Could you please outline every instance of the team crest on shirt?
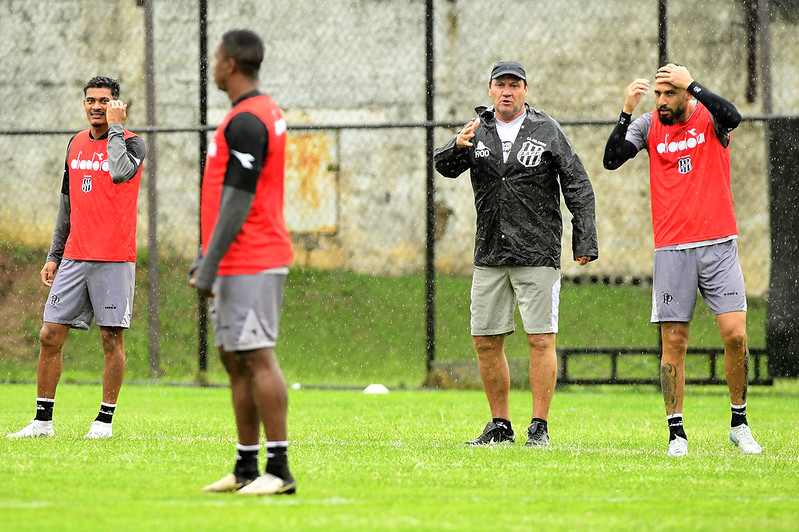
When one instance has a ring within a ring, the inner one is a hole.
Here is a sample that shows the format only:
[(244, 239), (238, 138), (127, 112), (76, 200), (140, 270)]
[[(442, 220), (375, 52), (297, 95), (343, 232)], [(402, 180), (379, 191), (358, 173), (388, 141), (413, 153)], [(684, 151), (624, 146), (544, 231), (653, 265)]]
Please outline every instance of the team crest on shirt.
[(540, 164), (542, 156), (546, 143), (528, 137), (528, 138), (522, 145), (517, 155), (517, 160), (524, 166), (528, 168), (534, 167)]
[(84, 193), (89, 193), (92, 189), (92, 181), (91, 177), (84, 177), (82, 182), (82, 186), (81, 188)]
[(681, 174), (685, 174), (689, 173), (692, 169), (692, 164), (690, 156), (686, 155), (687, 156), (680, 157), (677, 162), (678, 162), (678, 172)]

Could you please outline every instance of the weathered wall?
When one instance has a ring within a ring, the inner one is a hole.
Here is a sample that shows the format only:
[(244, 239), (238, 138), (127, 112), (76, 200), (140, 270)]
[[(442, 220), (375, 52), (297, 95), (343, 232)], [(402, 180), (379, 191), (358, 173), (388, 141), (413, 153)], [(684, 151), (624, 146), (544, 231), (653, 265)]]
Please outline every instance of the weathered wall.
[[(514, 58), (526, 65), (530, 81), (529, 102), (559, 120), (617, 117), (626, 85), (636, 77), (652, 77), (657, 67), (657, 0), (632, 4), (624, 0), (495, 1), (443, 0), (436, 1), (436, 119), (464, 121), (473, 116), (473, 106), (488, 103), (487, 76), (494, 61)], [(261, 78), (263, 87), (284, 108), (289, 124), (407, 122), (425, 119), (424, 3), (417, 0), (276, 1), (209, 0), (209, 54), (225, 29), (251, 27), (264, 37), (268, 47)], [(424, 261), (425, 135), (420, 129), (353, 129), (291, 132), (287, 176), (287, 218), (295, 236), (297, 263), (391, 275), (422, 271)], [(85, 0), (0, 0), (0, 128), (84, 128), (81, 87), (90, 76), (101, 73), (121, 78), (123, 100), (133, 103), (127, 125), (132, 131), (145, 124), (144, 9), (133, 0), (96, 3)], [(650, 276), (652, 241), (645, 153), (613, 173), (601, 168), (602, 151), (611, 126), (566, 126), (566, 130), (588, 169), (596, 190), (601, 259), (579, 270), (564, 253), (564, 273), (617, 277)], [(737, 0), (669, 1), (669, 47), (672, 59), (687, 65), (698, 80), (734, 102), (744, 115), (760, 113), (762, 101), (745, 102), (746, 44), (743, 13)], [(67, 136), (0, 136), (0, 239), (33, 243), (48, 243), (55, 214)], [(156, 115), (159, 126), (184, 126), (198, 123), (198, 8), (194, 0), (154, 1)], [(768, 285), (769, 255), (768, 189), (762, 123), (747, 122), (733, 135), (733, 184), (740, 229), (741, 256), (750, 294), (764, 294)], [(193, 256), (197, 239), (198, 133), (158, 134), (158, 241), (165, 252)], [(439, 271), (468, 275), (471, 267), (475, 212), (467, 174), (453, 181), (437, 175), (437, 264)], [(799, 113), (799, 61), (794, 56), (798, 28), (778, 17), (772, 22), (774, 112)], [(209, 123), (219, 122), (230, 104), (211, 82), (209, 88)], [(147, 245), (147, 199), (143, 184), (140, 204), (139, 247)], [(569, 213), (565, 212), (564, 250), (570, 249)], [(454, 130), (437, 129), (436, 144), (444, 143)], [(650, 99), (642, 101), (636, 115), (652, 108)]]

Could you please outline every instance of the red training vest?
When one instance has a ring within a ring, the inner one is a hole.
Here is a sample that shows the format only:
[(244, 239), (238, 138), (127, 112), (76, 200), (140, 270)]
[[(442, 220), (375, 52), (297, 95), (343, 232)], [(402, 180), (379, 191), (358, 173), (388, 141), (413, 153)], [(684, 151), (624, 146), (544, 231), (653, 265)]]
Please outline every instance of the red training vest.
[(737, 226), (730, 183), (730, 158), (729, 147), (725, 148), (717, 138), (710, 112), (698, 101), (695, 109), (687, 121), (670, 125), (662, 124), (655, 109), (652, 113), (652, 119), (647, 141), (650, 163), (650, 185), (652, 209), (652, 219), (656, 249), (673, 245), (705, 241), (737, 235)]
[[(70, 232), (65, 245), (64, 257), (75, 260), (118, 262), (136, 262), (137, 201), (142, 171), (141, 166), (133, 178), (123, 183), (114, 184), (108, 170), (107, 139), (94, 140), (90, 137), (89, 130), (84, 130), (75, 136), (70, 146), (67, 158), (70, 202)], [(124, 139), (137, 136), (128, 130), (124, 130)]]
[(205, 253), (218, 218), (222, 191), (227, 166), (230, 154), (224, 134), (225, 127), (236, 114), (246, 112), (253, 114), (263, 122), (268, 132), (268, 152), (259, 176), (254, 199), (250, 212), (240, 231), (221, 260), (217, 275), (253, 274), (270, 268), (286, 266), (292, 262), (294, 255), (284, 216), (284, 188), (286, 125), (280, 110), (269, 95), (258, 95), (244, 100), (231, 109), (217, 128), (209, 146), (202, 187), (201, 212), (201, 236), (203, 253)]

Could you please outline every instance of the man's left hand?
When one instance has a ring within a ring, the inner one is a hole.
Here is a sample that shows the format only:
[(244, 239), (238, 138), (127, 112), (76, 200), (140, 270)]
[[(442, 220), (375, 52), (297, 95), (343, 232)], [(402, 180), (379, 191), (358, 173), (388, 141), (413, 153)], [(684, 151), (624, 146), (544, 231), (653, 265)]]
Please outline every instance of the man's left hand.
[(591, 259), (591, 258), (586, 256), (582, 256), (575, 259), (575, 262), (577, 262), (582, 266), (586, 265)]
[(194, 273), (193, 271), (189, 280), (189, 284), (197, 290), (198, 294), (204, 297), (209, 298), (215, 297), (215, 293), (211, 290), (198, 287), (196, 284), (196, 280), (194, 274), (196, 271), (196, 269)]

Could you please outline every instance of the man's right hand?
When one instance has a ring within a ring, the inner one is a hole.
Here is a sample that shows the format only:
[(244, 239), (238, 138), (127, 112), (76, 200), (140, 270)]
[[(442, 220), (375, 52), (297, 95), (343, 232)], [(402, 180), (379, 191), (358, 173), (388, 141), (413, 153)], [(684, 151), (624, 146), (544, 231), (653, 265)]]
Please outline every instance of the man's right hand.
[(42, 282), (45, 286), (51, 287), (54, 279), (57, 272), (58, 267), (55, 261), (47, 261), (40, 273), (40, 278)]
[(470, 141), (475, 135), (474, 131), (480, 122), (479, 117), (465, 126), (459, 133), (456, 140), (456, 146), (459, 148), (463, 148), (473, 146), (473, 145)]
[(649, 80), (639, 78), (632, 82), (626, 89), (625, 102), (623, 111), (628, 114), (631, 114), (640, 101), (642, 97), (649, 89)]
[(127, 104), (126, 104), (120, 100), (111, 100), (108, 105), (106, 112), (107, 120), (110, 123), (124, 123), (126, 118)]

